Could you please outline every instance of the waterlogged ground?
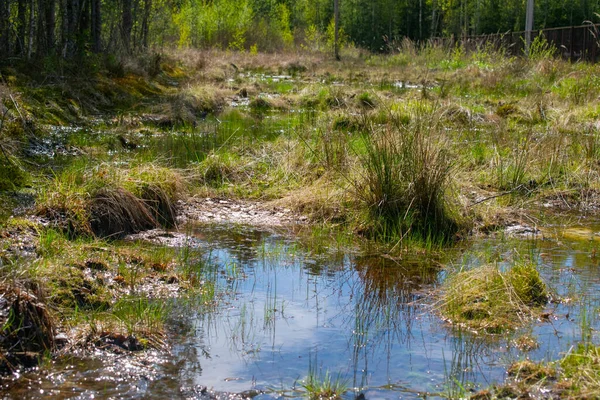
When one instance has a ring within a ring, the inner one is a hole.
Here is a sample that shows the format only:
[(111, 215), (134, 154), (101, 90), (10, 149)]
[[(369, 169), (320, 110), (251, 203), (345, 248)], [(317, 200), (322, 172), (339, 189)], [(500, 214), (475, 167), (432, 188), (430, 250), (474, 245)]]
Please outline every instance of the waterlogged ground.
[[(172, 300), (169, 342), (171, 346), (167, 352), (156, 351), (137, 354), (69, 356), (42, 365), (39, 370), (23, 374), (4, 384), (3, 397), (8, 398), (46, 398), (49, 394), (59, 398), (195, 398), (254, 396), (261, 398), (304, 397), (303, 381), (310, 372), (322, 378), (327, 374), (344, 382), (349, 389), (343, 397), (350, 399), (362, 392), (368, 398), (455, 398), (506, 379), (506, 368), (512, 362), (527, 358), (535, 360), (556, 360), (585, 336), (597, 333), (600, 290), (597, 227), (589, 221), (572, 218), (566, 230), (563, 225), (544, 229), (536, 236), (506, 237), (502, 234), (474, 241), (448, 253), (444, 259), (434, 261), (423, 258), (393, 259), (375, 256), (358, 256), (335, 243), (343, 242), (301, 244), (291, 231), (283, 228), (260, 229), (239, 225), (189, 225), (181, 231), (191, 238), (181, 250), (205, 281), (214, 283), (214, 296), (209, 298)], [(455, 330), (439, 318), (432, 295), (450, 268), (474, 267), (483, 262), (509, 263), (512, 258), (532, 256), (555, 295), (543, 318), (510, 335), (490, 337)], [(518, 344), (524, 336), (531, 338), (539, 346), (528, 351)]]
[[(541, 228), (514, 224), (501, 233), (472, 239), (438, 256), (367, 256), (350, 248), (351, 239), (323, 234), (317, 239), (299, 239), (296, 229), (309, 230), (310, 217), (297, 215), (301, 211), (335, 223), (339, 212), (334, 193), (340, 182), (325, 182), (325, 195), (311, 184), (339, 174), (356, 171), (344, 167), (356, 163), (356, 131), (363, 121), (378, 127), (394, 106), (406, 114), (406, 122), (416, 118), (428, 107), (439, 111), (444, 133), (451, 136), (452, 155), (469, 160), (466, 172), (476, 174), (474, 186), (462, 191), (471, 207), (483, 207), (516, 192), (529, 193), (522, 204), (529, 203), (530, 189), (559, 186), (549, 199), (541, 195), (533, 207), (594, 209), (596, 198), (573, 205), (561, 196), (561, 188), (579, 190), (563, 182), (579, 182), (589, 167), (595, 176), (597, 130), (554, 116), (577, 107), (568, 102), (554, 110), (542, 110), (538, 85), (532, 93), (541, 116), (532, 115), (528, 97), (510, 103), (468, 95), (471, 86), (427, 79), (382, 77), (363, 80), (361, 73), (349, 81), (329, 74), (301, 77), (278, 74), (237, 73), (218, 86), (225, 93), (212, 112), (191, 113), (204, 87), (136, 113), (89, 120), (85, 128), (46, 126), (44, 139), (30, 141), (23, 153), (46, 170), (26, 185), (33, 193), (40, 181), (51, 180), (40, 192), (52, 195), (53, 185), (91, 178), (106, 179), (138, 168), (138, 180), (148, 165), (185, 170), (184, 189), (178, 203), (179, 231), (152, 230), (127, 238), (180, 249), (180, 257), (203, 282), (203, 296), (164, 300), (170, 309), (165, 348), (149, 351), (116, 353), (93, 348), (42, 362), (39, 368), (2, 381), (2, 398), (179, 398), (194, 399), (254, 397), (258, 398), (307, 397), (303, 384), (308, 375), (342, 382), (348, 389), (342, 397), (352, 400), (362, 392), (367, 399), (426, 398), (461, 398), (509, 378), (506, 371), (512, 362), (529, 358), (538, 361), (556, 361), (581, 340), (597, 339), (600, 299), (600, 223), (580, 216), (542, 217)], [(510, 334), (494, 336), (457, 330), (439, 316), (439, 288), (451, 271), (491, 263), (504, 267), (519, 259), (533, 259), (553, 295), (541, 318)], [(0, 222), (12, 215), (29, 215), (36, 196), (19, 191), (0, 200)], [(506, 218), (488, 218), (482, 232), (519, 218), (516, 199)], [(16, 254), (35, 255), (31, 237), (16, 239)], [(591, 101), (594, 91), (586, 89), (577, 105)], [(444, 102), (454, 84), (457, 102)], [(278, 209), (265, 200), (286, 199)], [(547, 104), (557, 104), (565, 95), (547, 99)], [(554, 143), (555, 132), (565, 132), (561, 142)], [(521, 144), (523, 133), (538, 135)], [(501, 79), (489, 87), (508, 88)], [(560, 171), (554, 178), (538, 171)], [(530, 160), (549, 160), (536, 167)], [(558, 152), (545, 154), (540, 150), (553, 148)], [(505, 130), (519, 141), (503, 137)], [(581, 168), (571, 160), (585, 160)], [(579, 114), (596, 115), (584, 108)], [(586, 148), (585, 157), (574, 149)], [(479, 73), (485, 78), (493, 68)], [(312, 197), (325, 199), (311, 203)]]

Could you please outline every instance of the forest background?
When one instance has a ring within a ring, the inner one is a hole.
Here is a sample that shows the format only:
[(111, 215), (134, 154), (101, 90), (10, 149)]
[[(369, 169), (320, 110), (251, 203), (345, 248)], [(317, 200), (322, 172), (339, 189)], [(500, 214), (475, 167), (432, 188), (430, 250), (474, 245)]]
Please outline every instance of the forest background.
[[(0, 58), (6, 61), (12, 58), (40, 59), (50, 56), (73, 58), (96, 53), (122, 54), (139, 51), (146, 48), (171, 46), (268, 52), (295, 49), (326, 51), (334, 48), (334, 0), (0, 0)], [(419, 42), (437, 36), (473, 35), (524, 30), (526, 0), (339, 0), (340, 25), (339, 43), (381, 52), (391, 51), (404, 36)], [(600, 0), (540, 0), (535, 3), (535, 29), (582, 24), (600, 10)]]

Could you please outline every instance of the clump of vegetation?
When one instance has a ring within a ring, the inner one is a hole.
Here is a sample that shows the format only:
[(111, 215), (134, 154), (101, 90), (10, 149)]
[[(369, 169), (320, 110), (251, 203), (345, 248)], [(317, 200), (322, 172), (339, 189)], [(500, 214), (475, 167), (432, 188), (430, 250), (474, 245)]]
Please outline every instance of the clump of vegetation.
[(348, 389), (348, 387), (344, 380), (339, 376), (335, 378), (331, 376), (330, 372), (328, 370), (323, 377), (312, 370), (302, 384), (302, 386), (307, 392), (308, 397), (312, 400), (321, 399), (341, 399), (341, 397)]
[(533, 350), (539, 348), (539, 344), (536, 338), (533, 336), (525, 334), (518, 337), (512, 342), (518, 349), (525, 352)]
[(200, 86), (195, 86), (171, 95), (161, 104), (153, 107), (154, 110), (160, 114), (160, 119), (157, 121), (159, 126), (166, 127), (194, 125), (200, 120), (206, 118), (208, 114), (216, 114), (222, 110), (225, 104), (225, 99), (224, 94), (221, 90)]
[(520, 262), (503, 271), (496, 265), (487, 265), (458, 273), (449, 277), (444, 284), (441, 309), (442, 314), (447, 321), (457, 325), (488, 333), (500, 333), (506, 330), (513, 329), (532, 319), (539, 313), (548, 300), (548, 291), (537, 270), (531, 263)]
[(375, 99), (371, 93), (367, 92), (362, 92), (358, 97), (358, 102), (360, 106), (367, 108), (375, 108), (377, 103), (376, 99)]
[[(0, 349), (4, 350), (0, 359), (0, 371), (6, 371), (11, 372), (19, 366), (33, 367), (44, 354), (53, 351), (55, 347), (56, 320), (43, 300), (44, 296), (40, 288), (33, 281), (25, 280), (18, 283), (3, 282), (0, 286), (0, 290), (3, 296), (0, 324), (2, 335), (0, 335)], [(9, 348), (11, 352), (6, 352)]]
[(600, 346), (596, 346), (590, 343), (580, 344), (566, 355), (560, 362), (561, 374), (565, 381), (562, 385), (566, 387), (570, 396), (578, 398), (593, 398), (600, 393)]
[(557, 375), (556, 369), (548, 365), (538, 364), (528, 360), (524, 360), (512, 364), (508, 369), (508, 375), (512, 377), (516, 380), (530, 384), (538, 383), (544, 380), (555, 380)]
[(175, 172), (164, 168), (149, 165), (142, 167), (123, 170), (106, 166), (90, 171), (74, 166), (57, 175), (47, 189), (41, 194), (37, 207), (37, 213), (50, 219), (57, 227), (73, 236), (84, 235), (111, 238), (119, 238), (125, 235), (161, 226), (170, 227), (174, 226), (176, 217), (174, 204), (182, 189), (182, 177)]
[(390, 114), (391, 121), (381, 129), (372, 123), (363, 134), (359, 147), (355, 150), (358, 155), (361, 168), (359, 181), (355, 185), (356, 195), (365, 207), (370, 221), (367, 229), (373, 237), (385, 240), (396, 240), (408, 236), (424, 242), (450, 242), (461, 227), (460, 216), (449, 192), (452, 176), (452, 160), (445, 147), (443, 137), (439, 135), (435, 116), (423, 108), (407, 126)]
[(151, 163), (147, 163), (140, 166), (132, 168), (128, 170), (127, 177), (123, 182), (124, 187), (131, 191), (136, 197), (142, 200), (153, 218), (160, 225), (164, 227), (169, 228), (176, 226), (176, 214), (175, 203), (186, 193), (185, 186), (185, 179), (178, 171)]
[(271, 110), (284, 110), (287, 106), (282, 98), (277, 97), (273, 97), (260, 95), (252, 99), (249, 104), (250, 109), (252, 113), (259, 116), (266, 113)]
[(273, 106), (272, 102), (267, 98), (260, 96), (251, 100), (249, 105), (252, 111), (256, 113), (262, 113), (266, 112), (272, 108)]
[(127, 190), (118, 188), (101, 188), (92, 196), (87, 206), (89, 211), (89, 222), (91, 230), (97, 237), (115, 238), (119, 238), (131, 233), (139, 232), (157, 227), (157, 223), (142, 200), (139, 199)]
[(492, 388), (494, 398), (522, 398), (534, 396), (538, 393), (552, 393), (556, 398), (583, 399), (589, 399), (596, 398), (600, 390), (600, 347), (589, 343), (581, 343), (574, 347), (560, 360), (551, 362), (541, 362), (537, 363), (529, 360), (525, 360), (513, 363), (508, 369), (509, 380), (502, 385)]
[(8, 371), (21, 366), (32, 367), (68, 343), (72, 347), (94, 345), (108, 351), (135, 351), (163, 346), (164, 322), (169, 311), (168, 303), (158, 298), (174, 295), (164, 286), (175, 284), (180, 288), (188, 287), (183, 275), (175, 267), (176, 254), (174, 250), (141, 245), (112, 245), (108, 242), (85, 238), (73, 240), (60, 232), (26, 220), (10, 219), (0, 236), (20, 229), (19, 240), (25, 237), (32, 241), (38, 256), (16, 262), (10, 252), (2, 255), (3, 268), (0, 272), (0, 288), (6, 301), (0, 303), (0, 327), (2, 331), (0, 338), (0, 368)]

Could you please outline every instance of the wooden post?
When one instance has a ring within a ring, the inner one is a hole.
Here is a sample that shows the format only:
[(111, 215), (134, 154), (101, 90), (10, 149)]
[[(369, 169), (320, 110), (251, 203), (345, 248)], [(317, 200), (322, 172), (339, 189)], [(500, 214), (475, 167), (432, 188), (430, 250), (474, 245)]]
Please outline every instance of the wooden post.
[(531, 37), (531, 32), (533, 28), (534, 10), (534, 0), (527, 0), (526, 16), (525, 37), (525, 52), (528, 57), (529, 51), (532, 38)]

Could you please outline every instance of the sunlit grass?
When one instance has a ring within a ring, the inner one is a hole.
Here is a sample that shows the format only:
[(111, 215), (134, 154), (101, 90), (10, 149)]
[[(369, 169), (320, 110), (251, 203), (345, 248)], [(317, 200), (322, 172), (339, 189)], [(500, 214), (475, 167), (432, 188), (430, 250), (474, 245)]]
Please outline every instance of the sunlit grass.
[(455, 325), (478, 331), (490, 333), (499, 333), (516, 328), (531, 320), (540, 312), (548, 300), (548, 291), (535, 266), (528, 262), (519, 261), (505, 270), (496, 265), (486, 265), (457, 273), (448, 277), (444, 283), (440, 307), (440, 311), (446, 320)]
[(301, 385), (307, 391), (307, 397), (312, 400), (321, 399), (340, 399), (343, 394), (350, 389), (349, 388), (345, 380), (339, 375), (336, 377), (332, 376), (330, 372), (326, 371), (324, 375), (323, 374), (311, 369), (308, 375)]

